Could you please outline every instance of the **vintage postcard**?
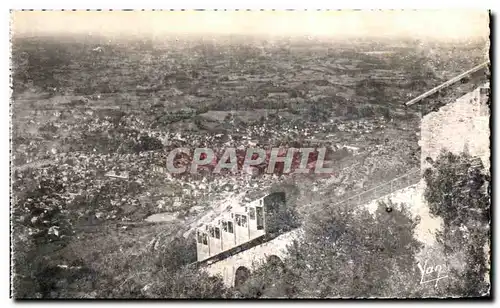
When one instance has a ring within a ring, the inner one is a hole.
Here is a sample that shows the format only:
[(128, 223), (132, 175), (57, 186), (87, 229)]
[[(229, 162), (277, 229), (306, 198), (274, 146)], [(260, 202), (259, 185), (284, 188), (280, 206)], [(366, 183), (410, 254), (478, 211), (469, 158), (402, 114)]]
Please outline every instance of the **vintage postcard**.
[(443, 298), (491, 297), (490, 122), (491, 112), (490, 11), (488, 10), (274, 10), (191, 10), (11, 11), (11, 296), (16, 299), (120, 299), (260, 299), (279, 298), (290, 299)]

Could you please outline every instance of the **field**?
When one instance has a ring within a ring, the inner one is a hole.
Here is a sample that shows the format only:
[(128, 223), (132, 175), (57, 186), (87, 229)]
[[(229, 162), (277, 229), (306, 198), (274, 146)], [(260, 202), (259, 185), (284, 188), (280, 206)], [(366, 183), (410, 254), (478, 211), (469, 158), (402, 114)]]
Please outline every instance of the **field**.
[[(298, 192), (294, 201), (300, 209), (308, 209), (307, 205), (321, 200), (316, 191), (327, 192), (331, 199), (340, 200), (350, 193), (378, 185), (419, 166), (420, 156), (418, 145), (419, 121), (423, 110), (464, 93), (485, 80), (486, 76), (479, 76), (425, 101), (422, 107), (404, 108), (403, 103), (486, 60), (485, 42), (451, 43), (416, 41), (331, 41), (282, 38), (273, 40), (239, 37), (152, 41), (113, 41), (106, 37), (21, 37), (13, 39), (12, 158), (12, 206), (15, 250), (26, 251), (26, 258), (34, 258), (44, 270), (53, 270), (54, 281), (35, 295), (49, 297), (95, 295), (100, 283), (106, 284), (108, 277), (125, 278), (116, 275), (113, 261), (118, 251), (131, 256), (148, 249), (152, 241), (167, 241), (184, 236), (192, 242), (191, 231), (198, 224), (220, 210), (222, 201), (241, 193), (291, 187)], [(176, 147), (246, 147), (251, 143), (262, 147), (325, 146), (331, 150), (329, 160), (336, 172), (331, 178), (287, 175), (229, 176), (206, 174), (175, 177), (158, 171), (154, 167), (163, 166), (167, 152)], [(71, 278), (73, 274), (60, 274), (65, 266), (88, 270)], [(145, 221), (148, 216), (160, 213), (165, 217), (158, 224)], [(126, 180), (107, 177), (109, 171), (129, 174)], [(88, 275), (94, 277), (88, 284), (81, 281)], [(359, 148), (354, 154), (349, 147)]]

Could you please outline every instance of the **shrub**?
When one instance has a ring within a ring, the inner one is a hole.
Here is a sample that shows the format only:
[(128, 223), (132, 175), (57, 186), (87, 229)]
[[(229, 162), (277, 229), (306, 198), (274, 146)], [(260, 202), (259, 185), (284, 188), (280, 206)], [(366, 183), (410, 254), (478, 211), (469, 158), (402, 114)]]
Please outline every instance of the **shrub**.
[(193, 268), (184, 268), (174, 273), (166, 272), (161, 272), (157, 273), (157, 280), (150, 284), (146, 294), (145, 294), (147, 298), (170, 298), (179, 299), (186, 298), (195, 299), (224, 298), (230, 296), (230, 292), (225, 286), (221, 278), (217, 276), (209, 276), (206, 272)]
[(382, 115), (386, 121), (392, 120), (391, 119), (392, 117), (391, 112), (389, 108), (385, 106), (378, 106), (376, 113)]
[(358, 112), (359, 117), (363, 118), (368, 117), (373, 117), (375, 114), (375, 110), (373, 106), (369, 105), (361, 105), (363, 106), (359, 107)]
[(142, 135), (144, 136), (141, 136), (138, 142), (135, 146), (134, 150), (137, 152), (150, 151), (155, 150), (159, 150), (163, 148), (163, 146), (162, 142), (158, 138), (152, 137), (146, 135)]

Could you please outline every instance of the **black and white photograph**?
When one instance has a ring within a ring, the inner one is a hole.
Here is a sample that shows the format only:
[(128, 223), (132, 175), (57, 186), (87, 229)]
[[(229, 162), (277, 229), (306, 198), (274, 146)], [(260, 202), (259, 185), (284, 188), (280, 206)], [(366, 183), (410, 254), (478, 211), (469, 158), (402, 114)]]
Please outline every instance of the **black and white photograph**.
[(490, 299), (492, 295), (491, 127), (492, 106), (491, 13), (488, 9), (348, 10), (133, 10), (10, 10), (10, 296), (14, 299), (187, 299), (254, 300), (277, 299)]

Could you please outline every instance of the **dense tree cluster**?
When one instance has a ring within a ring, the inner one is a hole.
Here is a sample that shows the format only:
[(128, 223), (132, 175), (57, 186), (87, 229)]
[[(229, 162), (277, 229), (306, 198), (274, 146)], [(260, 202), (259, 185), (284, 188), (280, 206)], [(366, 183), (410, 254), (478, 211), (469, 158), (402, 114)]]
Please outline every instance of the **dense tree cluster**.
[(391, 204), (380, 204), (374, 215), (365, 210), (357, 211), (345, 205), (335, 208), (327, 208), (311, 216), (305, 223), (304, 236), (289, 247), (289, 257), (284, 260), (280, 270), (269, 270), (269, 264), (265, 264), (254, 273), (241, 289), (244, 297), (275, 297), (326, 298), (353, 297), (357, 298), (411, 296), (419, 281), (418, 270), (415, 266), (415, 255), (421, 247), (421, 243), (414, 238), (413, 234), (416, 223), (412, 220), (404, 207)]
[(424, 175), (427, 185), (425, 196), (429, 204), (431, 213), (443, 218), (443, 229), (437, 235), (438, 240), (443, 246), (447, 259), (459, 259), (458, 264), (448, 263), (450, 282), (442, 292), (448, 296), (483, 296), (489, 293), (489, 287), (488, 276), (490, 267), (488, 258), (490, 246), (490, 225), (491, 221), (490, 196), (491, 179), (489, 171), (485, 169), (480, 158), (472, 157), (466, 153), (455, 155), (449, 152), (443, 152), (433, 163), (433, 167), (427, 169)]

